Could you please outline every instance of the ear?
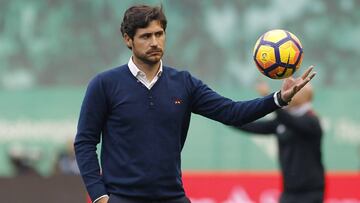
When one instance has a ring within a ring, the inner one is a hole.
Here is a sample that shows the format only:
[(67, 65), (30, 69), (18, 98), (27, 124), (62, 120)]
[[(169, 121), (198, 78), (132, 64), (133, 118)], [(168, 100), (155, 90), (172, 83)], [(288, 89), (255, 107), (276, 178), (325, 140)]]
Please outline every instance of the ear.
[(125, 33), (123, 37), (123, 39), (125, 43), (129, 49), (132, 49), (133, 40), (131, 39), (129, 35)]

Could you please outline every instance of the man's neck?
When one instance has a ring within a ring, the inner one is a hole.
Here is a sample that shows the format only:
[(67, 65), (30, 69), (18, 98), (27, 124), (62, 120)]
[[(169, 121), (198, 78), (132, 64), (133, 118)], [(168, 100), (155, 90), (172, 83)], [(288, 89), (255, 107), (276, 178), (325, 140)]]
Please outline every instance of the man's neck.
[(160, 61), (154, 64), (152, 64), (144, 63), (143, 61), (139, 60), (134, 57), (132, 57), (134, 63), (138, 68), (140, 70), (144, 72), (148, 81), (152, 81), (152, 80), (156, 75), (159, 70), (160, 66)]

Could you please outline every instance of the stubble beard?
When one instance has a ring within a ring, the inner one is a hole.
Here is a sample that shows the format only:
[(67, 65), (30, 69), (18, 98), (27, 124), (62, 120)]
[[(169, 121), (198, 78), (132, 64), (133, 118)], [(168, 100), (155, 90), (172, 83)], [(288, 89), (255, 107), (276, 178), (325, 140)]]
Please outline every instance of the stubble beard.
[(161, 59), (163, 55), (163, 52), (160, 52), (162, 53), (158, 56), (159, 55), (153, 56), (149, 56), (147, 53), (139, 55), (135, 55), (136, 59), (137, 58), (145, 64), (150, 65), (154, 65), (160, 62)]

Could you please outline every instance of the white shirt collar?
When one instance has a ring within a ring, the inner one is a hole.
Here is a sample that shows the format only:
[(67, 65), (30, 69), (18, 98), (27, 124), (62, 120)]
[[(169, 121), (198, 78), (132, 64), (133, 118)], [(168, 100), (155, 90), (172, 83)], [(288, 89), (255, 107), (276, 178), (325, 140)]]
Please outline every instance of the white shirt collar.
[(131, 56), (128, 63), (128, 65), (129, 69), (132, 74), (136, 79), (137, 77), (137, 81), (142, 83), (142, 84), (150, 90), (154, 85), (160, 77), (163, 70), (162, 62), (160, 59), (160, 66), (158, 71), (154, 78), (153, 77), (152, 81), (148, 81), (148, 80), (145, 73), (138, 68), (134, 62), (133, 61)]
[[(132, 56), (131, 56), (128, 63), (128, 66), (132, 74), (136, 77), (141, 73), (145, 73), (139, 69), (135, 64), (132, 59)], [(158, 71), (156, 75), (158, 77), (160, 76), (163, 70), (162, 60), (160, 60), (160, 66)]]

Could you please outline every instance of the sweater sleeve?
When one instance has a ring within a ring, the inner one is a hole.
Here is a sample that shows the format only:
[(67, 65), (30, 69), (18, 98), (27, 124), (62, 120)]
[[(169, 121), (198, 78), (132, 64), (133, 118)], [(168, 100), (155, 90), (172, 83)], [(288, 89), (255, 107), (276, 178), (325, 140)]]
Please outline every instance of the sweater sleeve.
[(277, 122), (274, 120), (259, 120), (261, 121), (257, 121), (249, 123), (239, 127), (235, 127), (243, 131), (250, 133), (265, 135), (271, 135), (276, 133)]
[(264, 97), (246, 101), (240, 101), (236, 102), (222, 96), (217, 93), (211, 89), (206, 85), (199, 80), (193, 77), (189, 73), (189, 78), (188, 83), (191, 94), (191, 104), (192, 112), (223, 123), (228, 125), (239, 126), (250, 122), (262, 117), (271, 112), (279, 108), (275, 103), (274, 98), (274, 93)]
[(96, 147), (100, 140), (101, 132), (103, 127), (107, 112), (106, 98), (101, 80), (99, 76), (97, 76), (89, 83), (82, 105), (79, 118), (76, 137), (75, 138), (74, 146), (75, 150), (76, 158), (82, 177), (92, 201), (93, 201), (99, 197), (107, 194), (106, 188), (102, 179), (98, 158), (96, 151)]
[(284, 124), (287, 127), (294, 130), (296, 132), (300, 132), (296, 134), (306, 136), (321, 135), (322, 131), (318, 120), (316, 116), (312, 116), (306, 114), (302, 116), (294, 116), (290, 114), (287, 111), (280, 109), (276, 111), (277, 119), (280, 123)]

